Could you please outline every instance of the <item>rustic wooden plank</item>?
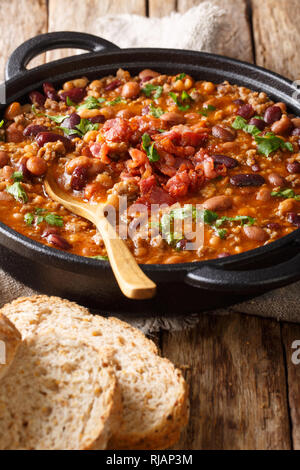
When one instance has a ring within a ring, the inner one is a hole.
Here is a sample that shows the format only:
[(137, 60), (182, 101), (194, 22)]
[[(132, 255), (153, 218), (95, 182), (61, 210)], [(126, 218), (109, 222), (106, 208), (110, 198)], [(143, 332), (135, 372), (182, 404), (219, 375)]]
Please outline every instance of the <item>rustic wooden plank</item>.
[(176, 0), (163, 0), (165, 1), (157, 0), (149, 0), (149, 16), (161, 17), (169, 15), (174, 11), (176, 11)]
[(254, 37), (256, 53), (256, 62), (260, 65), (273, 70), (286, 76), (292, 79), (299, 79), (300, 73), (300, 57), (298, 52), (300, 43), (299, 32), (300, 12), (298, 0), (286, 0), (282, 1), (274, 0), (252, 0)]
[[(47, 32), (47, 0), (19, 0), (16, 2), (9, 0), (1, 0), (0, 5), (0, 20), (1, 42), (0, 71), (0, 79), (3, 79), (4, 75), (4, 70), (7, 59), (16, 47), (26, 40), (38, 34)], [(45, 62), (45, 55), (43, 54), (31, 62), (30, 66), (35, 66)]]
[(184, 365), (186, 378), (190, 384), (191, 416), (188, 428), (175, 449), (291, 449), (285, 380), (285, 373), (279, 326), (278, 322), (233, 314), (223, 317), (204, 315), (200, 318), (199, 325), (193, 329), (185, 332), (170, 334), (164, 333), (162, 353), (178, 365)]
[(286, 323), (282, 325), (282, 337), (285, 350), (286, 365), (288, 382), (288, 393), (290, 414), (292, 425), (292, 434), (293, 448), (296, 450), (300, 450), (300, 410), (299, 406), (300, 396), (300, 353), (297, 352), (300, 350), (300, 325), (290, 324)]
[[(253, 58), (251, 39), (251, 32), (247, 12), (247, 4), (246, 0), (214, 0), (211, 2), (222, 8), (225, 13), (222, 21), (222, 25), (219, 29), (214, 52), (245, 61), (252, 62)], [(178, 11), (183, 12), (192, 7), (206, 1), (204, 0), (178, 0)]]
[[(100, 16), (126, 13), (146, 15), (146, 0), (66, 0), (63, 2), (60, 0), (49, 0), (49, 31), (53, 31), (68, 30), (86, 32), (101, 36), (101, 32), (97, 27), (97, 20)], [(54, 60), (80, 52), (68, 49), (62, 49), (47, 53), (47, 60)]]

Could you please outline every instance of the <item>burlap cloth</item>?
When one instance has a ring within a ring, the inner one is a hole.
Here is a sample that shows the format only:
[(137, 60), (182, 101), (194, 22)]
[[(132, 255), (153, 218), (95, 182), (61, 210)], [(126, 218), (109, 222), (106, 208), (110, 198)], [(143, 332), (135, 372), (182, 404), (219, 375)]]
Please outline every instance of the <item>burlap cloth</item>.
[[(147, 18), (134, 15), (121, 15), (103, 17), (95, 20), (100, 36), (110, 40), (121, 47), (167, 47), (214, 52), (214, 45), (219, 29), (229, 27), (224, 22), (224, 11), (209, 2), (205, 2), (191, 9), (182, 15), (175, 13), (163, 18)], [(300, 322), (300, 304), (299, 300), (300, 282), (272, 291), (254, 299), (234, 306), (230, 309), (214, 311), (210, 313), (225, 314), (231, 311), (262, 316), (287, 321)], [(194, 325), (199, 317), (197, 313), (188, 316), (184, 314), (171, 319), (161, 316), (144, 319), (136, 315), (126, 316), (126, 320), (147, 333), (151, 333), (160, 329), (177, 330)], [(27, 296), (37, 293), (16, 281), (0, 269), (0, 306), (20, 296)]]

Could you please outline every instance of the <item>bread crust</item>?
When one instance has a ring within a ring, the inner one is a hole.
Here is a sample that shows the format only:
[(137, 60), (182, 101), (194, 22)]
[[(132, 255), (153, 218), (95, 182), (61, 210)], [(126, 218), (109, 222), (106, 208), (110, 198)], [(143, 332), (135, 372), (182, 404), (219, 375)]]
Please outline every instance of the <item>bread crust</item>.
[[(161, 418), (158, 425), (143, 432), (126, 431), (126, 425), (119, 422), (115, 432), (109, 442), (108, 449), (131, 449), (129, 450), (139, 449), (162, 450), (170, 447), (178, 441), (182, 430), (187, 424), (189, 417), (189, 407), (188, 388), (186, 383), (180, 370), (175, 368), (171, 362), (167, 359), (160, 358), (162, 368), (166, 368), (173, 377), (177, 380), (176, 394), (172, 403), (169, 408)], [(52, 304), (59, 303), (59, 305), (75, 310), (79, 316), (82, 315), (89, 317), (91, 316), (90, 312), (85, 308), (73, 302), (57, 297), (50, 297), (39, 295), (37, 296), (20, 298), (3, 307), (1, 311), (8, 314), (21, 304), (28, 301), (33, 305)], [(99, 317), (96, 315), (92, 317), (101, 319), (99, 327), (103, 328), (103, 321), (109, 322), (114, 325), (121, 328), (125, 335), (127, 332), (139, 339), (142, 346), (148, 352), (158, 358), (158, 347), (140, 331), (123, 321), (113, 317), (108, 318)]]
[[(0, 380), (4, 378), (4, 377), (8, 371), (11, 364), (16, 354), (22, 340), (21, 334), (10, 320), (4, 315), (0, 312), (0, 341), (1, 353), (4, 352), (4, 358), (0, 357)], [(2, 363), (3, 358), (5, 362), (3, 365)]]

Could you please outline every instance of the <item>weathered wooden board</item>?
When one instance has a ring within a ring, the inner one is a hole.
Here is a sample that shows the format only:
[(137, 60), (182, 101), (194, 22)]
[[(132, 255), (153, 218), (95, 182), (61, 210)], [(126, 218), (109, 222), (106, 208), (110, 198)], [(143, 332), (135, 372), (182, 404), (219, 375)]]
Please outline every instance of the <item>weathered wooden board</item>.
[[(145, 0), (90, 0), (86, 1), (78, 0), (66, 0), (63, 2), (60, 0), (49, 0), (49, 31), (55, 31), (68, 30), (86, 32), (101, 36), (101, 32), (97, 27), (97, 19), (105, 15), (110, 15), (124, 13), (146, 15), (146, 4)], [(47, 60), (52, 60), (71, 55), (79, 51), (67, 49), (62, 49), (47, 53)]]
[(176, 5), (177, 1), (175, 0), (169, 0), (165, 1), (159, 0), (148, 0), (149, 4), (149, 16), (162, 17), (170, 14), (175, 11), (176, 11)]
[(290, 417), (292, 425), (291, 433), (292, 433), (293, 448), (296, 450), (300, 450), (300, 409), (299, 405), (300, 395), (300, 353), (296, 352), (300, 349), (300, 325), (283, 324), (282, 327), (282, 335), (285, 351), (286, 368), (287, 372), (288, 388), (288, 394)]
[(287, 449), (291, 448), (285, 381), (285, 371), (280, 336), (280, 325), (273, 321), (238, 315), (230, 315), (223, 317), (205, 315), (200, 318), (199, 326), (186, 332), (163, 335), (163, 354), (179, 365), (190, 366), (184, 372), (190, 385), (191, 415), (189, 426), (176, 449)]
[(299, 45), (300, 39), (299, 34), (300, 12), (300, 7), (299, 0), (252, 0), (253, 16), (253, 25), (256, 55), (256, 60), (257, 64), (273, 70), (294, 80), (300, 78), (300, 66)]
[[(1, 0), (0, 5), (0, 20), (1, 42), (0, 69), (0, 80), (4, 79), (4, 70), (7, 59), (16, 47), (26, 40), (38, 34), (47, 32), (47, 0), (20, 0), (16, 1), (6, 0)], [(45, 56), (44, 54), (31, 62), (30, 66), (35, 66), (45, 62)]]

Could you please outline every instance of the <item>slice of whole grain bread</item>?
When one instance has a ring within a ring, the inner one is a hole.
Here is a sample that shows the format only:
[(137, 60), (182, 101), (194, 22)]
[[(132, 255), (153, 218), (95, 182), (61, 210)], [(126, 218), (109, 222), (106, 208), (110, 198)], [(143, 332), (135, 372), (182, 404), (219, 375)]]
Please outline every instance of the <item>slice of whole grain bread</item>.
[(21, 343), (21, 335), (16, 328), (7, 317), (0, 313), (0, 381), (6, 374), (14, 358)]
[(42, 332), (53, 332), (69, 338), (81, 338), (98, 347), (110, 347), (114, 348), (115, 372), (121, 390), (123, 401), (123, 421), (113, 435), (109, 443), (109, 449), (161, 449), (168, 448), (178, 440), (182, 429), (187, 424), (189, 409), (187, 387), (180, 371), (169, 361), (160, 357), (154, 343), (146, 338), (140, 331), (123, 322), (113, 318), (106, 318), (90, 314), (86, 309), (74, 303), (54, 297), (40, 296), (21, 298), (7, 305), (1, 310), (22, 332), (23, 337)]
[(112, 365), (113, 350), (100, 350), (82, 341), (46, 333), (38, 333), (27, 337), (20, 346), (8, 373), (0, 382), (0, 450), (69, 450), (106, 449), (108, 441), (118, 427), (119, 417), (122, 413), (121, 397)]

